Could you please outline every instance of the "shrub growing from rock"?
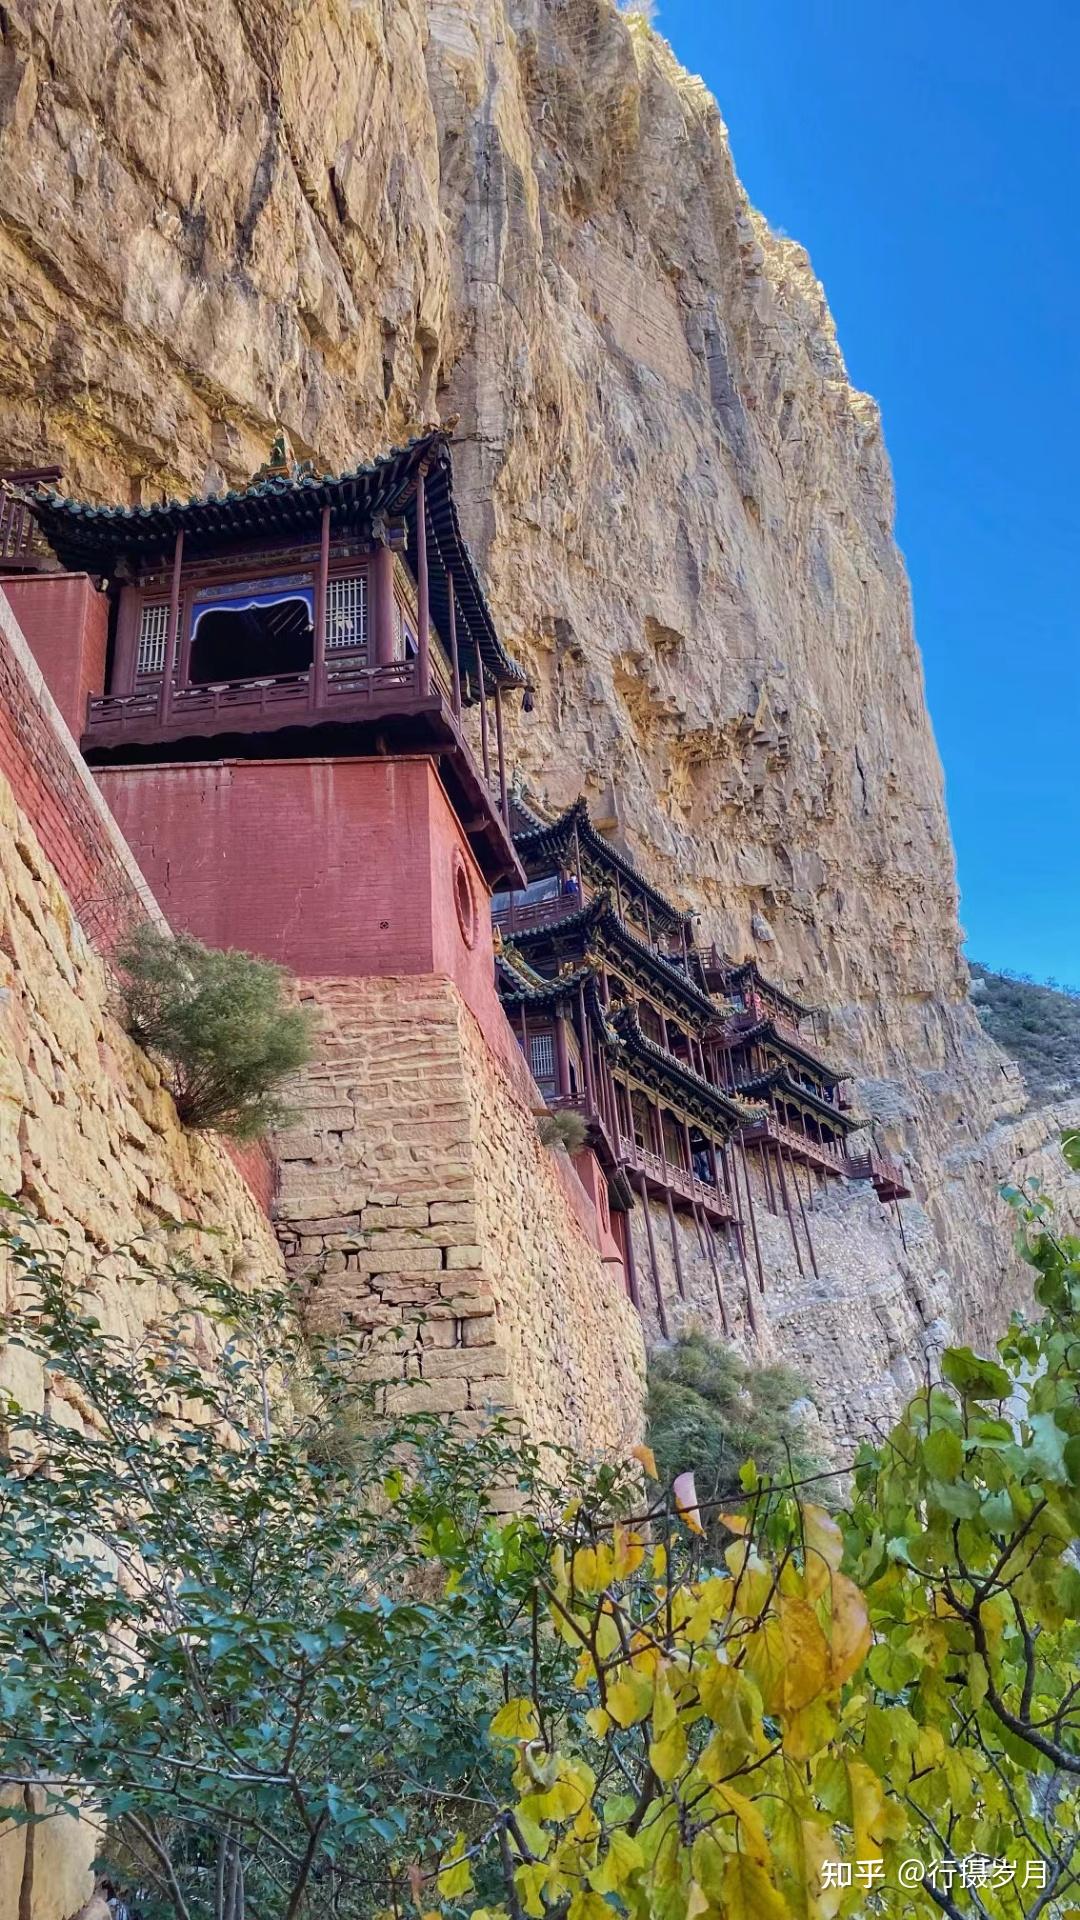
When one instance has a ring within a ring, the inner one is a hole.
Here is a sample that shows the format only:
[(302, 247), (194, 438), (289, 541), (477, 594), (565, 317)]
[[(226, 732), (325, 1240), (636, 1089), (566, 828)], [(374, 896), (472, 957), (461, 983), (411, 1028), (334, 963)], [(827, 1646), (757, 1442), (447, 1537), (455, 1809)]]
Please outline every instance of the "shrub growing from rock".
[(699, 1333), (690, 1333), (652, 1355), (649, 1369), (647, 1412), (649, 1437), (661, 1478), (669, 1481), (682, 1471), (693, 1470), (702, 1500), (708, 1503), (733, 1497), (740, 1489), (739, 1468), (752, 1459), (763, 1476), (798, 1479), (817, 1470), (821, 1464), (808, 1449), (794, 1408), (807, 1389), (797, 1374), (783, 1366), (751, 1368), (734, 1349)]
[(288, 976), (283, 969), (243, 952), (210, 948), (186, 933), (173, 937), (146, 923), (129, 936), (116, 953), (126, 1025), (134, 1040), (167, 1063), (167, 1078), (181, 1121), (191, 1128), (213, 1130), (239, 1140), (252, 1140), (289, 1118), (280, 1094), (281, 1084), (310, 1058), (314, 1014), (288, 1003)]

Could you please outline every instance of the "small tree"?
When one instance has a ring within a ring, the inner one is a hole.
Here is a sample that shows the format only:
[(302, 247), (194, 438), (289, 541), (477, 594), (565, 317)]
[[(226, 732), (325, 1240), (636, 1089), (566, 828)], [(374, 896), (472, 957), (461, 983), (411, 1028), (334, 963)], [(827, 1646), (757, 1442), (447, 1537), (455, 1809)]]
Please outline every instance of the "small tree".
[(212, 949), (186, 933), (172, 937), (146, 922), (117, 951), (126, 1024), (134, 1039), (168, 1063), (170, 1088), (181, 1120), (189, 1127), (214, 1130), (240, 1140), (253, 1139), (287, 1120), (288, 1112), (279, 1095), (280, 1084), (310, 1058), (314, 1017), (312, 1011), (287, 1004), (287, 974), (280, 968), (240, 951)]
[(571, 1154), (578, 1152), (586, 1145), (588, 1138), (588, 1125), (583, 1116), (574, 1109), (567, 1108), (544, 1113), (539, 1116), (537, 1126), (540, 1139), (545, 1146), (563, 1150)]

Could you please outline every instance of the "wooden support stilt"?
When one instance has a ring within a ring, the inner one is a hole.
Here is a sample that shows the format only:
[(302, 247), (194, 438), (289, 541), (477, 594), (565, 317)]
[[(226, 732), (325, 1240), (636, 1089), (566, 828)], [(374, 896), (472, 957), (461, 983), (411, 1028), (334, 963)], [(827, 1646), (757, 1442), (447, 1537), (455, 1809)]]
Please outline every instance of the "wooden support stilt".
[(775, 1215), (777, 1210), (775, 1195), (771, 1174), (769, 1151), (763, 1146), (761, 1156), (767, 1199), (770, 1212)]
[(738, 1151), (742, 1157), (742, 1178), (746, 1187), (746, 1210), (749, 1216), (749, 1230), (753, 1236), (753, 1257), (757, 1266), (757, 1290), (765, 1293), (765, 1264), (761, 1258), (761, 1241), (757, 1236), (757, 1222), (753, 1216), (753, 1189), (749, 1183), (749, 1166), (746, 1160), (746, 1148), (740, 1139), (738, 1143)]
[(664, 1299), (662, 1283), (657, 1258), (653, 1226), (647, 1186), (643, 1176), (639, 1176), (639, 1191), (642, 1202), (649, 1248), (658, 1318), (662, 1335), (665, 1340), (670, 1339), (670, 1331)]
[(685, 1300), (687, 1296), (685, 1279), (678, 1239), (677, 1225), (670, 1187), (665, 1192), (665, 1196), (678, 1290), (681, 1298)]
[[(747, 1216), (751, 1225), (759, 1292), (764, 1293), (764, 1271), (753, 1206), (753, 1202), (745, 1149), (740, 1141), (733, 1151), (736, 1191), (738, 1186), (738, 1166), (741, 1159), (747, 1206)], [(753, 1287), (745, 1254), (745, 1233), (740, 1231), (740, 1247), (746, 1288), (747, 1314), (749, 1323), (754, 1333), (758, 1331), (758, 1323)], [(739, 1210), (741, 1227), (741, 1206)]]
[(783, 1165), (782, 1148), (778, 1147), (777, 1156), (777, 1175), (787, 1217), (799, 1272), (805, 1278), (805, 1270), (788, 1194)]
[(898, 1199), (894, 1198), (893, 1205), (896, 1215), (900, 1231), (902, 1243), (906, 1252), (907, 1248), (906, 1236), (900, 1204)]
[(628, 1211), (622, 1213), (624, 1249), (624, 1262), (629, 1292), (632, 1303), (640, 1314), (641, 1308), (640, 1292), (633, 1246), (632, 1223), (632, 1215)]
[[(712, 1228), (704, 1209), (700, 1211), (700, 1230), (711, 1266), (721, 1321), (722, 1330), (726, 1337), (730, 1337), (731, 1331)], [(695, 1218), (698, 1214), (698, 1206), (695, 1202)]]
[(813, 1242), (807, 1215), (797, 1177), (797, 1168), (793, 1160), (789, 1158), (793, 1181), (798, 1202), (804, 1231), (813, 1271), (816, 1278), (820, 1279)]

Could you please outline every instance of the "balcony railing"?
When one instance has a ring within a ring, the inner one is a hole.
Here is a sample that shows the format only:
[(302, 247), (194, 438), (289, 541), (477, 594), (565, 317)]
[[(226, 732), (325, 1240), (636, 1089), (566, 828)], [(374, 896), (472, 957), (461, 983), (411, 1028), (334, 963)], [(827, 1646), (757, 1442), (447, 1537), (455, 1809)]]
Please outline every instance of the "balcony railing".
[(880, 1198), (884, 1200), (907, 1198), (911, 1195), (905, 1170), (901, 1164), (890, 1156), (871, 1150), (861, 1155), (847, 1157), (844, 1170), (848, 1178), (855, 1180), (868, 1180), (873, 1184)]
[(744, 1127), (741, 1137), (745, 1146), (785, 1146), (792, 1154), (810, 1164), (818, 1165), (831, 1172), (842, 1174), (847, 1172), (848, 1164), (841, 1148), (835, 1143), (813, 1139), (779, 1121), (775, 1115), (768, 1113), (761, 1120)]
[[(264, 714), (294, 707), (298, 713), (309, 708), (310, 671), (174, 687), (167, 724), (173, 728), (222, 716), (255, 722)], [(379, 704), (405, 696), (417, 697), (417, 661), (407, 660), (374, 667), (345, 663), (326, 668), (317, 709), (343, 701)], [(160, 685), (154, 684), (128, 695), (92, 697), (88, 704), (88, 732), (138, 721), (156, 722), (160, 715)]]
[(629, 1136), (620, 1133), (618, 1145), (623, 1164), (636, 1170), (655, 1186), (666, 1189), (692, 1203), (696, 1202), (705, 1205), (713, 1212), (727, 1219), (735, 1218), (726, 1194), (711, 1181), (704, 1180), (684, 1167), (665, 1160)]

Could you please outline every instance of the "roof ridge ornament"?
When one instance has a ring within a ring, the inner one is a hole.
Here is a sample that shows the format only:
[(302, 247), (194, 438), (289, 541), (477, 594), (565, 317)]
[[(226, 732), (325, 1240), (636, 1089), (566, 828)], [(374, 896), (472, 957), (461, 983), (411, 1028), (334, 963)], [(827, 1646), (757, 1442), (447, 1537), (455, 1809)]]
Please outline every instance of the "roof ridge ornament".
[(268, 480), (281, 479), (296, 481), (314, 473), (314, 462), (310, 459), (301, 461), (296, 458), (288, 432), (282, 424), (278, 423), (271, 445), (268, 460), (253, 473), (249, 485), (258, 485)]

